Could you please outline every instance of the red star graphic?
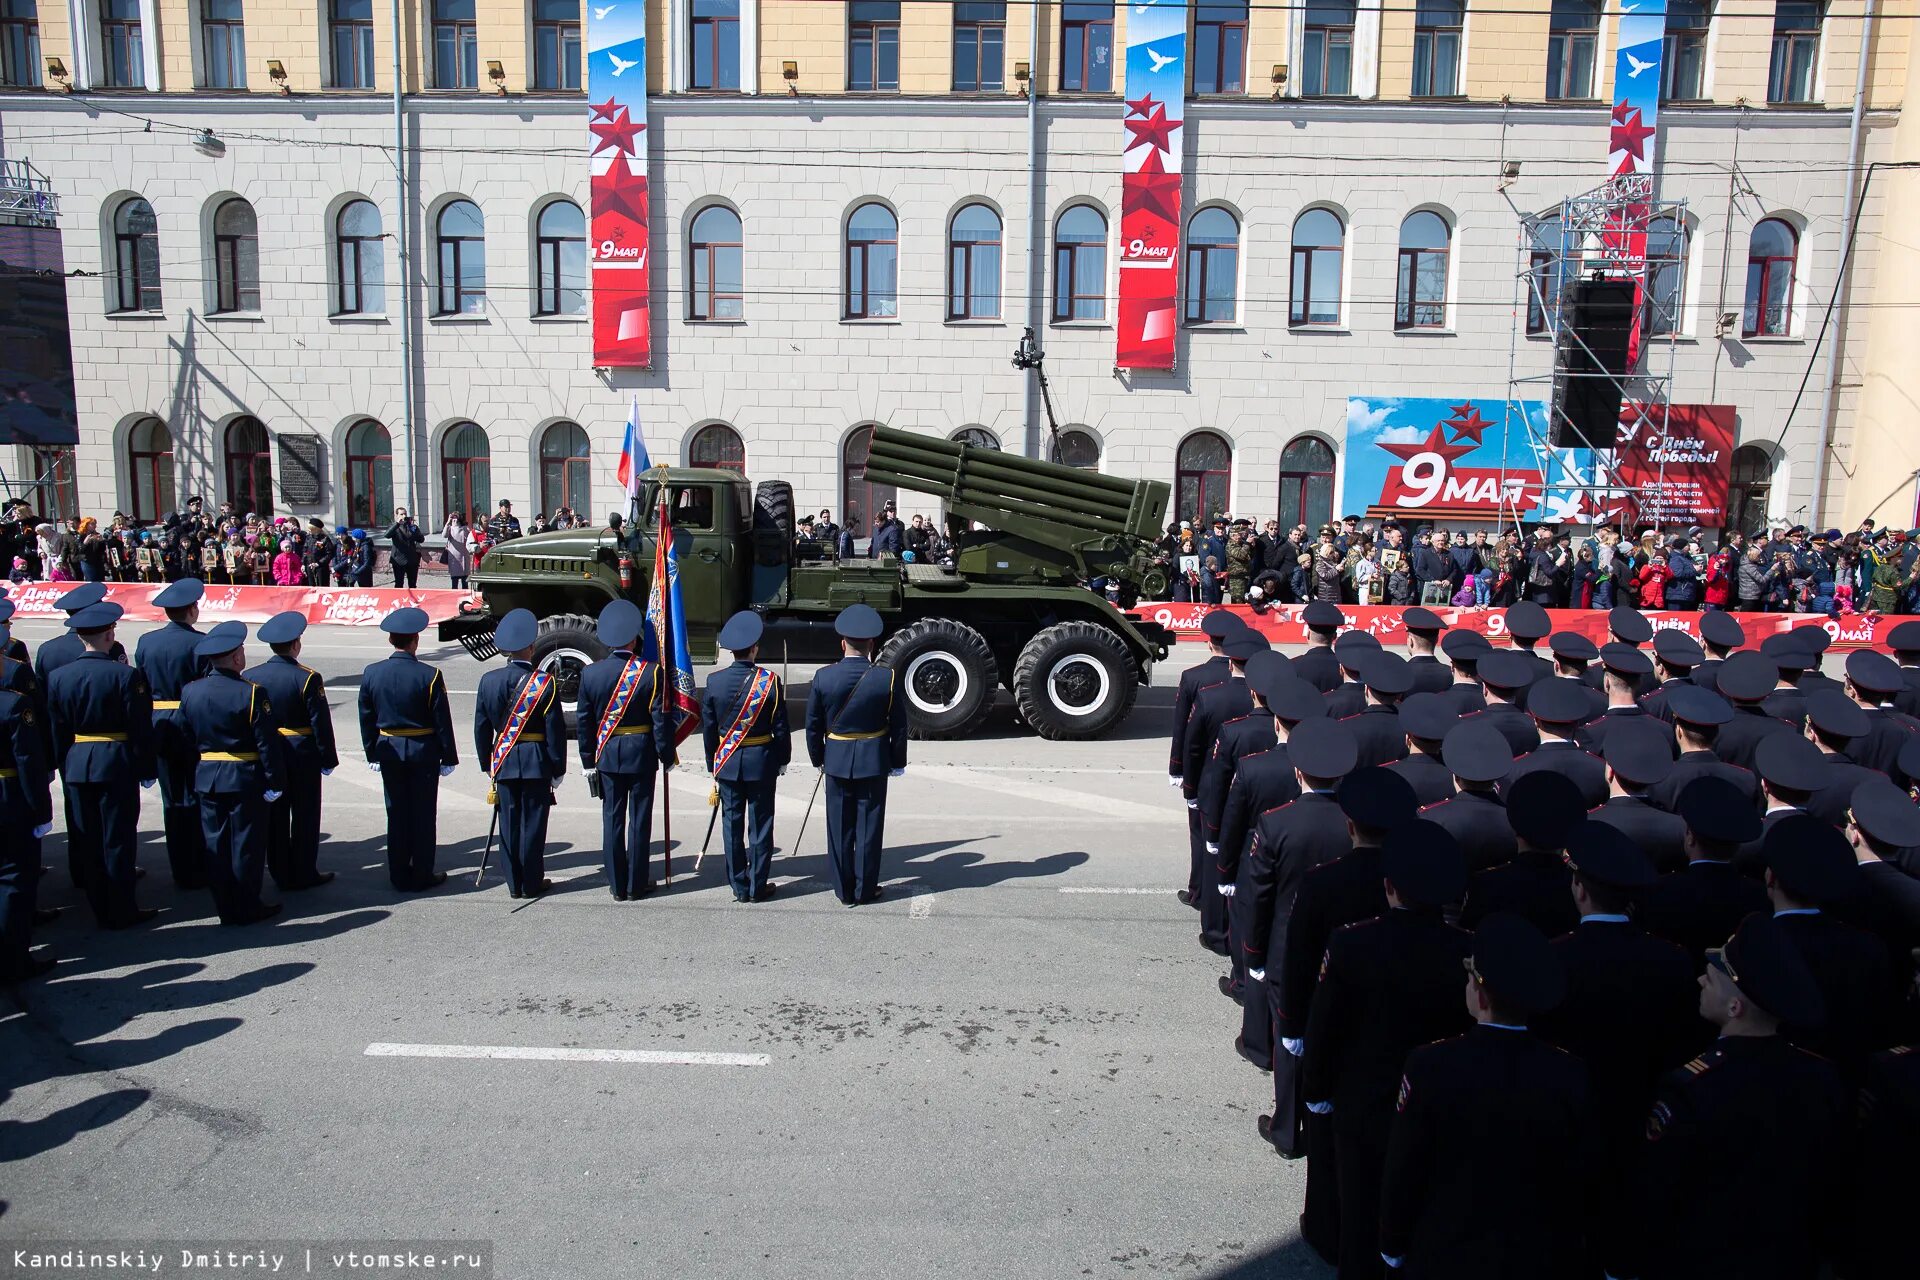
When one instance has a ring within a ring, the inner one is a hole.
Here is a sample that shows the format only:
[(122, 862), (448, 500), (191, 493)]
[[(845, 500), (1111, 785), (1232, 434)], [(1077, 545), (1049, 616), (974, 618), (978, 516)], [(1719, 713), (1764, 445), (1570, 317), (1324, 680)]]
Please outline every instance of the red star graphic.
[(1158, 173), (1147, 175), (1129, 175), (1125, 192), (1133, 197), (1130, 203), (1133, 209), (1156, 214), (1171, 223), (1178, 224), (1181, 187), (1181, 175)]
[(626, 108), (611, 97), (605, 104), (589, 104), (593, 119), (612, 120), (618, 112), (623, 112)]
[(1442, 424), (1448, 431), (1452, 442), (1457, 443), (1465, 440), (1477, 445), (1481, 443), (1485, 430), (1494, 424), (1482, 418), (1476, 405), (1470, 404), (1452, 406), (1453, 416)]
[(1656, 134), (1655, 128), (1645, 125), (1637, 108), (1610, 129), (1609, 151), (1613, 153), (1625, 153), (1641, 164), (1645, 162), (1644, 143)]
[(1617, 123), (1623, 123), (1630, 112), (1638, 110), (1625, 100), (1615, 102), (1612, 111), (1612, 122)]
[(1171, 151), (1171, 132), (1181, 126), (1181, 121), (1168, 121), (1162, 107), (1156, 103), (1151, 113), (1143, 120), (1128, 119), (1123, 122), (1126, 129), (1133, 137), (1122, 150), (1129, 151), (1140, 145), (1150, 145), (1158, 151)]
[(1423, 453), (1437, 454), (1450, 465), (1456, 459), (1474, 450), (1478, 446), (1472, 445), (1447, 444), (1443, 442), (1441, 425), (1436, 425), (1424, 442), (1413, 444), (1381, 444), (1381, 448), (1404, 460), (1410, 460)]
[(590, 130), (600, 140), (593, 150), (592, 155), (611, 148), (630, 156), (635, 153), (637, 136), (646, 129), (646, 123), (633, 121), (628, 115), (626, 108), (620, 107), (616, 117), (607, 123), (590, 122)]
[(648, 181), (645, 175), (633, 173), (624, 154), (617, 154), (606, 174), (591, 180), (592, 211), (622, 214), (635, 223), (645, 225), (649, 217)]
[(1125, 100), (1128, 110), (1128, 114), (1137, 114), (1143, 117), (1150, 116), (1158, 101), (1149, 94), (1137, 100)]

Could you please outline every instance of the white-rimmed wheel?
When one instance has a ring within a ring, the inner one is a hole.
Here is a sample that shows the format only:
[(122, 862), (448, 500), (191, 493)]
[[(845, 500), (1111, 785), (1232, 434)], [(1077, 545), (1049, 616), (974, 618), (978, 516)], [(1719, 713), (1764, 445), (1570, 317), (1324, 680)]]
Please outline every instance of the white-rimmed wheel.
[(540, 620), (532, 655), (536, 669), (553, 673), (558, 681), (561, 701), (569, 719), (575, 713), (578, 697), (580, 676), (587, 666), (609, 652), (598, 639), (596, 621), (583, 615), (562, 614)]
[(896, 693), (906, 701), (910, 735), (918, 740), (964, 736), (991, 708), (1000, 676), (992, 652), (983, 637), (972, 628), (951, 620), (935, 618), (912, 623), (890, 636), (879, 654), (879, 661), (896, 672)]
[(1136, 699), (1138, 686), (1135, 664), (1123, 640), (1107, 628), (1089, 622), (1065, 622), (1043, 630), (1025, 645), (1014, 668), (1014, 693), (1021, 717), (1043, 737), (1051, 740), (1093, 738), (1109, 732), (1123, 720)]

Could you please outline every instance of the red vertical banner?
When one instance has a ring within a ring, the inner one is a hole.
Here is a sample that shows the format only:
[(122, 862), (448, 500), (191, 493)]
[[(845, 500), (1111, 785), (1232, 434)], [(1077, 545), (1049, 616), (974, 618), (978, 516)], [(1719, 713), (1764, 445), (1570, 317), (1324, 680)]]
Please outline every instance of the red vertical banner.
[(1118, 368), (1170, 370), (1175, 366), (1182, 194), (1182, 150), (1180, 138), (1186, 77), (1186, 0), (1136, 0), (1128, 6), (1125, 70), (1126, 100), (1120, 235), (1116, 364)]
[(587, 29), (587, 70), (591, 144), (589, 252), (594, 365), (645, 368), (651, 365), (649, 183), (644, 133), (647, 127), (645, 4), (640, 0), (624, 0), (616, 5), (596, 8)]

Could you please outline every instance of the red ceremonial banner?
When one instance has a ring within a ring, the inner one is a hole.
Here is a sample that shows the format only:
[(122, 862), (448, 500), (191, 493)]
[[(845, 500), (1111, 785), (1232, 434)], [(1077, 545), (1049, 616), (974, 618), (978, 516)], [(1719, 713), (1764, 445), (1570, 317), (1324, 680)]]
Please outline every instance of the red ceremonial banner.
[[(423, 609), (435, 623), (456, 617), (465, 602), (479, 603), (480, 596), (465, 591), (257, 586), (227, 586), (209, 584), (200, 605), (202, 624), (231, 620), (258, 623), (284, 611), (301, 611), (313, 625), (373, 626), (397, 608), (410, 606)], [(22, 618), (64, 618), (56, 600), (79, 585), (77, 582), (8, 584), (6, 592)], [(121, 605), (129, 622), (155, 622), (165, 620), (165, 611), (151, 603), (166, 583), (107, 584), (107, 600)]]
[(1669, 404), (1664, 410), (1658, 404), (1647, 406), (1644, 423), (1634, 405), (1623, 410), (1615, 467), (1615, 482), (1634, 491), (1621, 514), (1627, 523), (1718, 528), (1725, 524), (1737, 414), (1732, 405)]

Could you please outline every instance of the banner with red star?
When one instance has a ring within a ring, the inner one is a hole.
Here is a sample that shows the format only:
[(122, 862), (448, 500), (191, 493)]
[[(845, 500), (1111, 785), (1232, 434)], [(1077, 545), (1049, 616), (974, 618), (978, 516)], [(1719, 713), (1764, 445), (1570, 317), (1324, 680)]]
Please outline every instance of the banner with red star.
[(1124, 111), (1116, 363), (1118, 368), (1170, 370), (1175, 366), (1182, 197), (1182, 116), (1185, 93), (1187, 38), (1187, 0), (1134, 0), (1129, 9), (1124, 67), (1126, 99)]
[(650, 254), (650, 200), (647, 146), (647, 87), (646, 8), (644, 0), (618, 0), (610, 6), (596, 6), (586, 31), (586, 90), (589, 109), (590, 281), (594, 362), (595, 366), (641, 368), (651, 367)]
[[(1608, 156), (1610, 173), (1617, 180), (1643, 174), (1651, 197), (1651, 177), (1657, 169), (1659, 136), (1658, 119), (1664, 76), (1666, 0), (1639, 0), (1620, 14), (1614, 83), (1614, 99), (1609, 121)], [(1635, 200), (1601, 233), (1601, 258), (1610, 274), (1634, 278), (1638, 298), (1644, 298), (1648, 225), (1651, 215), (1650, 200)], [(1628, 345), (1629, 366), (1637, 363), (1640, 354), (1642, 307), (1636, 305)]]

